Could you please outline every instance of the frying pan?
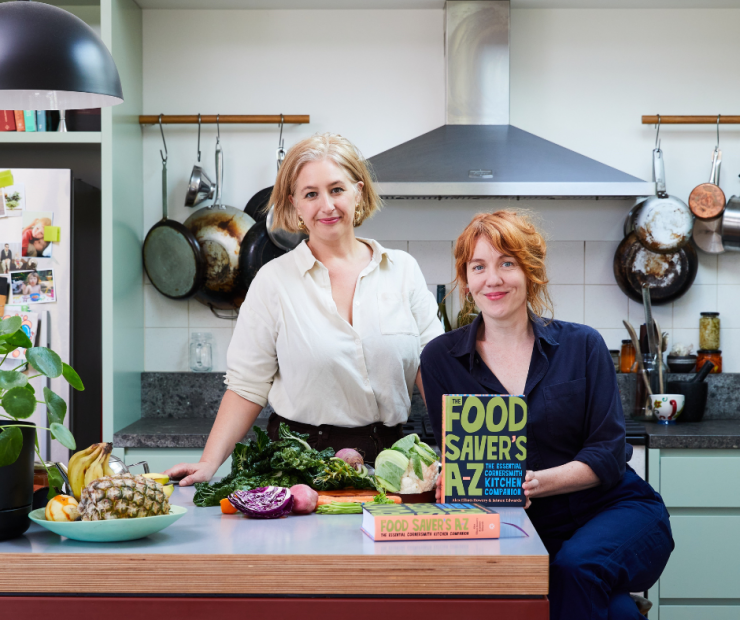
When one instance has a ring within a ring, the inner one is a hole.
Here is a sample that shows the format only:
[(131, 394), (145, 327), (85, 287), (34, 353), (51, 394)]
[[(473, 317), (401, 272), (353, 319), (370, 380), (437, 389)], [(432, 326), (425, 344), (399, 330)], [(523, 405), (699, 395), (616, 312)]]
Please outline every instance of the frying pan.
[(693, 214), (698, 218), (702, 220), (711, 220), (720, 216), (725, 208), (726, 202), (726, 198), (724, 193), (718, 185), (721, 162), (721, 151), (717, 145), (713, 153), (711, 173), (709, 182), (700, 184), (693, 189), (689, 197), (689, 206)]
[[(163, 161), (162, 176), (162, 198), (163, 218), (149, 230), (144, 242), (142, 252), (144, 267), (148, 277), (157, 290), (164, 295), (173, 299), (185, 299), (191, 297), (200, 289), (204, 282), (206, 261), (200, 245), (195, 236), (187, 227), (180, 223), (167, 218), (167, 155), (160, 152)], [(167, 149), (165, 142), (165, 154)]]
[(676, 252), (688, 243), (691, 237), (694, 219), (690, 209), (684, 202), (675, 197), (669, 196), (666, 191), (664, 159), (662, 150), (658, 147), (653, 150), (653, 174), (656, 185), (656, 196), (651, 196), (641, 203), (634, 216), (634, 230), (637, 237), (644, 247), (652, 252), (657, 253), (667, 254)]
[(268, 234), (266, 220), (257, 221), (249, 230), (242, 241), (239, 257), (240, 276), (242, 283), (245, 288), (249, 287), (257, 272), (268, 262), (286, 253), (285, 251), (274, 244)]
[(203, 249), (206, 266), (204, 283), (194, 296), (197, 300), (213, 309), (236, 309), (240, 307), (246, 295), (246, 290), (239, 276), (239, 256), (241, 243), (248, 230), (255, 223), (253, 218), (243, 211), (221, 204), (221, 195), (223, 184), (223, 150), (217, 137), (216, 150), (216, 170), (217, 178), (216, 193), (213, 205), (196, 211), (183, 224), (196, 238)]
[(257, 222), (266, 220), (267, 212), (266, 208), (273, 190), (273, 186), (270, 186), (259, 191), (252, 196), (248, 202), (244, 210), (250, 216)]
[[(720, 254), (724, 252), (725, 248), (723, 243), (722, 226), (724, 220), (724, 216), (709, 220), (703, 220), (697, 219), (694, 224), (693, 237), (694, 242), (697, 247), (704, 252), (711, 254)], [(728, 201), (728, 209), (730, 204)]]
[(650, 298), (653, 305), (665, 305), (683, 296), (693, 283), (698, 269), (698, 257), (693, 244), (687, 244), (674, 254), (661, 254), (652, 252), (643, 246), (635, 233), (631, 233), (622, 240), (615, 253), (613, 264), (615, 279), (621, 290), (630, 298), (642, 304), (642, 289), (645, 284), (650, 288)]

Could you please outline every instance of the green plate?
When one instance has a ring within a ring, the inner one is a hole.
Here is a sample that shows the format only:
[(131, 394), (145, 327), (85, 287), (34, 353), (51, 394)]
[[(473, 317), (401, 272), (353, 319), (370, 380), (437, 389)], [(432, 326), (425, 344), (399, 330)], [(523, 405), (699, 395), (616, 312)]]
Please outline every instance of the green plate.
[(35, 523), (59, 535), (75, 540), (93, 542), (113, 542), (133, 540), (139, 539), (160, 531), (172, 524), (186, 514), (187, 508), (171, 505), (169, 515), (164, 515), (136, 518), (93, 521), (58, 522), (45, 520), (45, 509), (41, 508), (33, 511), (29, 515), (30, 519)]

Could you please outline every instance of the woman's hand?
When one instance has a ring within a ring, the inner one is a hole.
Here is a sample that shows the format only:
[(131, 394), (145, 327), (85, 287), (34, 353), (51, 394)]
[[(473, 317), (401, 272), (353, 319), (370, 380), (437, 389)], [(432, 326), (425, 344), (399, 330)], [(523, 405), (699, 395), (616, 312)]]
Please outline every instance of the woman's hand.
[(177, 478), (184, 475), (187, 476), (181, 480), (179, 486), (189, 486), (197, 482), (208, 482), (213, 476), (218, 468), (218, 466), (207, 462), (202, 461), (194, 464), (188, 463), (180, 463), (162, 473), (172, 478)]
[(540, 487), (540, 483), (536, 476), (535, 472), (531, 470), (527, 470), (525, 477), (525, 480), (522, 485), (526, 499), (525, 510), (531, 506), (531, 498), (535, 496)]

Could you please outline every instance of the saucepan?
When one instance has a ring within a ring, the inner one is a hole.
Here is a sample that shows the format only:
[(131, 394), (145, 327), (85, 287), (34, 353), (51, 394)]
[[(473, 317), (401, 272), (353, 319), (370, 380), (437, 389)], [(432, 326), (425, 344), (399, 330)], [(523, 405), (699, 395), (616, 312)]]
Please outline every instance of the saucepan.
[(732, 196), (728, 201), (723, 215), (721, 221), (721, 239), (724, 249), (735, 251), (740, 251), (740, 197), (736, 196)]

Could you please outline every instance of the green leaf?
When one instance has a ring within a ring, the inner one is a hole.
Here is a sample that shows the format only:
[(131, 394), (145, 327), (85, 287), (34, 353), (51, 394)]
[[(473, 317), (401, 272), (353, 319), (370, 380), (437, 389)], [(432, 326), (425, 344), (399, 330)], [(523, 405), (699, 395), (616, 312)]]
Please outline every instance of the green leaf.
[(0, 434), (0, 467), (6, 466), (15, 462), (21, 451), (23, 443), (23, 438), (20, 429), (16, 427), (5, 427)]
[(61, 424), (57, 423), (52, 423), (50, 426), (52, 437), (61, 443), (62, 445), (70, 450), (76, 450), (76, 443), (72, 434), (68, 429)]
[(24, 386), (23, 386), (26, 390), (30, 391), (30, 393), (35, 395), (35, 388), (29, 383), (28, 383)]
[(0, 320), (0, 338), (12, 335), (20, 329), (22, 324), (22, 320), (20, 316), (14, 316), (7, 319)]
[(64, 481), (58, 469), (54, 466), (47, 468), (49, 489), (48, 499), (51, 499), (62, 492)]
[(26, 350), (26, 357), (30, 364), (42, 374), (51, 378), (55, 378), (62, 375), (63, 369), (61, 358), (53, 351), (45, 347), (33, 347)]
[(23, 387), (29, 383), (26, 375), (16, 371), (0, 371), (0, 389), (9, 389), (15, 387)]
[(29, 348), (33, 347), (33, 343), (25, 332), (21, 329), (16, 332), (8, 337), (8, 338), (2, 342), (6, 346), (12, 346), (15, 348)]
[(67, 405), (63, 399), (48, 388), (44, 386), (43, 391), (47, 408), (47, 416), (50, 424), (53, 423), (63, 423), (67, 410)]
[(68, 383), (75, 389), (79, 391), (84, 391), (84, 386), (78, 374), (72, 367), (65, 363), (62, 363), (63, 371), (63, 376)]
[(8, 390), (3, 396), (0, 402), (7, 413), (18, 419), (25, 419), (31, 416), (35, 410), (36, 406), (36, 396), (24, 387), (15, 387)]

